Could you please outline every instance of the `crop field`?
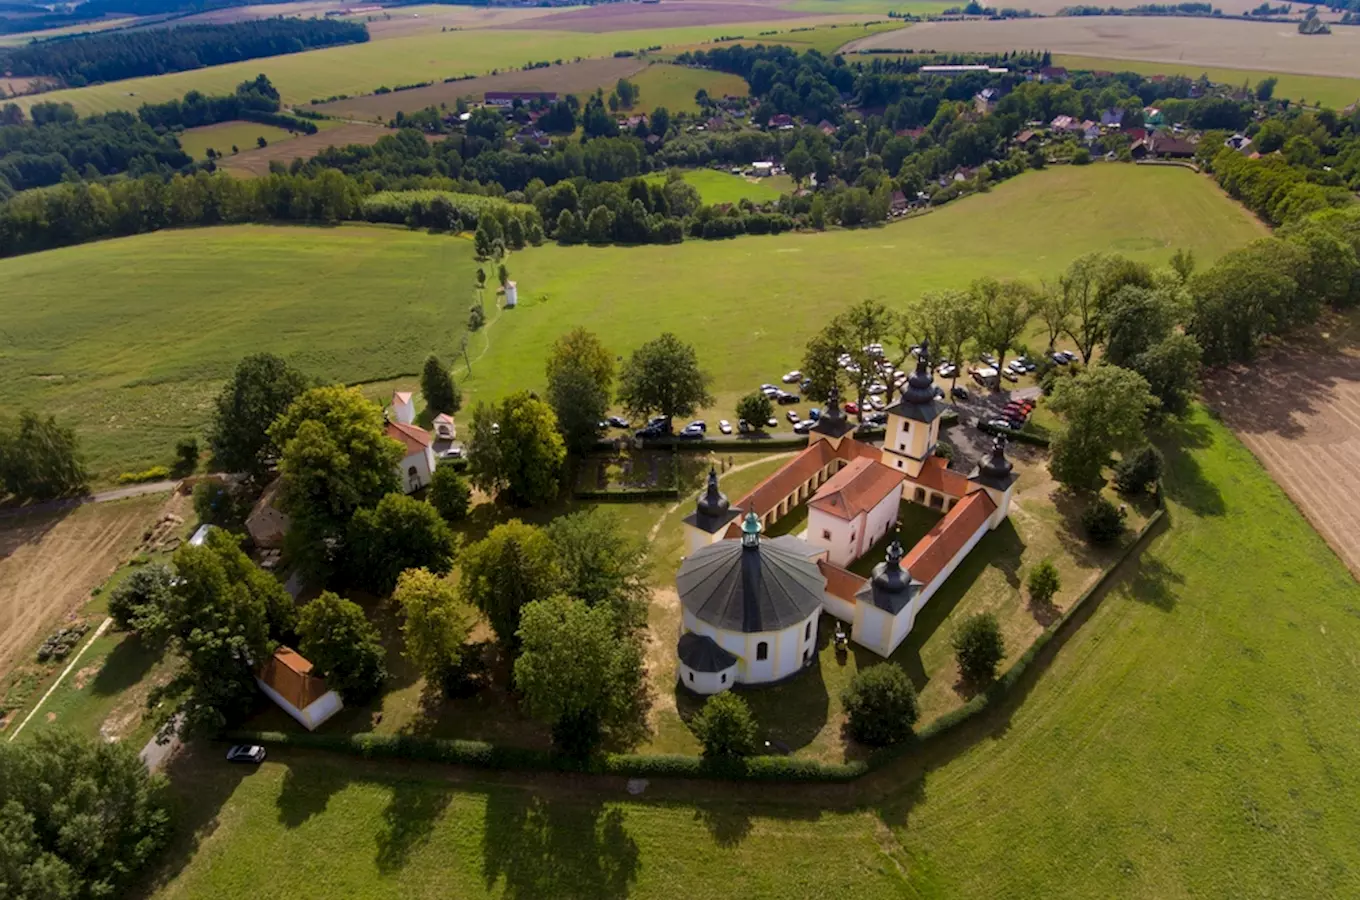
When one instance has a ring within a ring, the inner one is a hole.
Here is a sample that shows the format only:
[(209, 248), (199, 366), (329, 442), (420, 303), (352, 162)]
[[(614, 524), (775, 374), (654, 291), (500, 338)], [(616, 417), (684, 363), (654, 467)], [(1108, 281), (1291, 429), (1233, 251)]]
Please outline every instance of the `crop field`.
[(1121, 897), (1349, 897), (1360, 893), (1360, 805), (1360, 741), (1352, 725), (1360, 688), (1352, 651), (1360, 637), (1360, 587), (1249, 453), (1224, 426), (1200, 411), (1167, 432), (1169, 524), (1009, 701), (943, 740), (849, 788), (652, 782), (641, 796), (629, 796), (623, 779), (527, 778), (411, 763), (395, 764), (276, 749), (262, 767), (248, 772), (219, 763), (220, 745), (202, 746), (171, 767), (186, 826), (150, 894), (156, 898), (221, 897), (225, 900), (315, 890), (362, 900), (403, 896), (672, 898), (853, 896), (859, 898)]
[(698, 106), (694, 98), (698, 90), (703, 89), (713, 98), (746, 96), (750, 88), (742, 77), (726, 73), (660, 63), (655, 63), (630, 78), (640, 89), (639, 99), (635, 105), (636, 109), (649, 111), (662, 106), (672, 112), (698, 112)]
[(1360, 28), (1336, 26), (1330, 36), (1301, 36), (1293, 23), (1270, 23), (1178, 17), (1062, 17), (1023, 20), (931, 22), (918, 24), (903, 32), (874, 35), (856, 42), (855, 48), (904, 49), (946, 51), (998, 51), (1043, 48), (1057, 54), (1074, 54), (1093, 57), (1335, 77), (1360, 77)]
[(0, 47), (19, 46), (30, 42), (90, 33), (128, 26), (134, 23), (138, 17), (134, 16), (122, 16), (96, 21), (36, 31), (0, 35)]
[[(735, 2), (708, 2), (704, 0), (668, 0), (664, 3), (607, 3), (539, 16), (506, 27), (528, 30), (579, 31), (594, 32), (630, 31), (727, 24), (765, 23), (809, 18), (805, 13), (768, 4)], [(824, 17), (822, 21), (835, 21)]]
[(1353, 464), (1360, 453), (1360, 386), (1355, 348), (1319, 344), (1281, 348), (1245, 369), (1220, 370), (1206, 381), (1204, 392), (1208, 402), (1269, 471), (1356, 576), (1360, 579), (1360, 475)]
[[(242, 226), (165, 232), (74, 247), (0, 261), (7, 302), (0, 314), (0, 409), (30, 405), (78, 423), (96, 470), (106, 474), (168, 462), (175, 439), (203, 428), (210, 399), (241, 355), (266, 349), (286, 356), (314, 376), (354, 383), (413, 375), (431, 350), (452, 357), (461, 338), (475, 270), (470, 241), (387, 228)], [(667, 329), (701, 346), (701, 361), (714, 375), (719, 412), (730, 413), (737, 396), (795, 365), (809, 336), (854, 299), (874, 297), (898, 306), (913, 303), (923, 290), (963, 286), (980, 275), (1036, 277), (1055, 274), (1081, 253), (1114, 249), (1138, 259), (1164, 263), (1178, 247), (1191, 248), (1203, 264), (1263, 233), (1262, 226), (1206, 179), (1179, 168), (1097, 165), (1031, 173), (922, 217), (875, 229), (625, 248), (543, 247), (512, 255), (507, 267), (519, 283), (521, 303), (472, 340), (473, 376), (459, 379), (469, 402), (539, 385), (539, 360), (550, 342), (577, 323), (591, 322), (621, 355)]]
[(416, 34), (458, 29), (474, 29), (504, 26), (513, 27), (515, 23), (561, 11), (550, 7), (484, 7), (431, 5), (389, 7), (379, 13), (370, 13), (347, 17), (350, 21), (363, 22), (368, 26), (372, 40), (385, 40), (412, 36)]
[(243, 121), (230, 121), (185, 130), (179, 137), (181, 146), (187, 154), (198, 160), (207, 159), (206, 151), (211, 148), (221, 155), (234, 155), (233, 147), (243, 150), (258, 149), (258, 138), (263, 137), (270, 146), (291, 139), (295, 134), (279, 127)]
[(1278, 81), (1273, 96), (1341, 110), (1360, 99), (1360, 78), (1318, 76), (1228, 68), (1206, 67), (1196, 65), (1099, 58), (1074, 55), (1055, 55), (1053, 64), (1074, 69), (1135, 72), (1145, 75), (1166, 74), (1197, 78), (1204, 74), (1213, 82), (1231, 85), (1249, 84), (1254, 86), (1265, 77), (1276, 77)]
[[(484, 74), (533, 62), (608, 56), (619, 50), (640, 50), (650, 46), (693, 46), (725, 36), (754, 36), (764, 31), (786, 31), (826, 20), (817, 17), (761, 23), (684, 27), (602, 33), (485, 29), (417, 34), (410, 37), (329, 48), (42, 94), (41, 101), (70, 102), (81, 115), (135, 107), (178, 98), (192, 89), (211, 94), (229, 93), (242, 81), (263, 73), (272, 80), (285, 104), (301, 104), (342, 94), (359, 95), (370, 93), (380, 87), (441, 80), (455, 76)], [(873, 30), (849, 25), (763, 38), (764, 43), (786, 42), (830, 51), (846, 41), (861, 37)], [(26, 108), (38, 100), (32, 96), (17, 101)]]
[(302, 135), (271, 143), (263, 148), (255, 147), (252, 141), (251, 147), (228, 157), (220, 162), (223, 168), (233, 173), (249, 176), (259, 176), (268, 174), (270, 161), (278, 161), (287, 164), (296, 159), (309, 159), (328, 147), (354, 144), (373, 145), (385, 135), (395, 134), (392, 130), (374, 125), (347, 123), (325, 128), (312, 135)]
[[(722, 171), (710, 169), (699, 169), (684, 172), (684, 180), (696, 188), (705, 204), (737, 204), (744, 198), (756, 203), (778, 201), (782, 191), (768, 184), (769, 179), (752, 179)], [(665, 182), (666, 173), (655, 173), (646, 177), (658, 183)]]
[[(388, 122), (400, 111), (413, 112), (433, 105), (453, 107), (460, 98), (475, 98), (479, 103), (486, 91), (555, 91), (561, 94), (591, 94), (597, 88), (611, 88), (619, 78), (631, 78), (649, 65), (646, 61), (635, 57), (625, 58), (604, 57), (527, 70), (508, 71), (476, 78), (381, 94), (370, 94), (314, 105), (316, 111), (329, 115)], [(648, 110), (654, 106), (644, 93), (643, 100)], [(721, 74), (695, 71), (700, 75)], [(743, 87), (744, 80), (735, 78)]]

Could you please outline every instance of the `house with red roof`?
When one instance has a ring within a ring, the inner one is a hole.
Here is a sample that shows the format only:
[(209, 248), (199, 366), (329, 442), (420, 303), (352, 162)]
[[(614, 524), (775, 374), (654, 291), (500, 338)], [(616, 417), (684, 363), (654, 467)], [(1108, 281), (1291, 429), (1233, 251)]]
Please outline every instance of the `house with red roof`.
[(389, 420), (385, 427), (386, 436), (402, 445), (404, 449), (403, 457), (398, 466), (398, 470), (404, 490), (408, 493), (412, 493), (426, 486), (430, 483), (436, 463), (433, 447), (434, 440), (429, 432), (417, 426), (397, 421)]
[(342, 700), (334, 690), (329, 689), (324, 679), (312, 674), (313, 664), (291, 648), (281, 646), (256, 674), (256, 683), (265, 694), (293, 718), (309, 730), (313, 730), (343, 708)]
[[(687, 553), (676, 579), (683, 612), (678, 652), (680, 680), (698, 693), (712, 694), (733, 686), (779, 680), (816, 663), (815, 636), (817, 616), (825, 611), (851, 626), (851, 640), (882, 656), (890, 656), (911, 632), (920, 611), (980, 541), (1007, 518), (1017, 477), (999, 439), (968, 475), (952, 470), (936, 450), (944, 406), (938, 402), (926, 346), (897, 403), (887, 409), (888, 420), (882, 449), (856, 440), (834, 389), (809, 438), (809, 446), (733, 504), (720, 491), (714, 470), (693, 514), (684, 519)], [(902, 502), (918, 504), (943, 513), (930, 531), (909, 549), (894, 539), (869, 579), (848, 569), (895, 529)], [(760, 534), (802, 506), (807, 508), (806, 531), (763, 541)]]

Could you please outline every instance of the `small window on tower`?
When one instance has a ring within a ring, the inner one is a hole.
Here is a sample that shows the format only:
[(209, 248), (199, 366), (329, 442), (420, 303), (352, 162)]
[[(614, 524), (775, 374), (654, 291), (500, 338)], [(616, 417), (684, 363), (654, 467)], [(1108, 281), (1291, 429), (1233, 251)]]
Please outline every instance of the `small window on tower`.
[(822, 540), (831, 540), (831, 531), (824, 529), (822, 532)]
[(805, 641), (811, 638), (811, 624), (810, 620), (805, 627)]
[(768, 659), (768, 643), (763, 641), (758, 643), (757, 648), (757, 661), (763, 661)]

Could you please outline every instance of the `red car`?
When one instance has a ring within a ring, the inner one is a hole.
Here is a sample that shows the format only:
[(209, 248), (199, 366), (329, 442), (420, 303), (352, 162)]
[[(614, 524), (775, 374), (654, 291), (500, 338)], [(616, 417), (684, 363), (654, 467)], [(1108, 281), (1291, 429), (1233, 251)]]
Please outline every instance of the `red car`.
[(852, 401), (844, 404), (844, 412), (850, 415), (858, 415), (859, 409), (858, 404)]

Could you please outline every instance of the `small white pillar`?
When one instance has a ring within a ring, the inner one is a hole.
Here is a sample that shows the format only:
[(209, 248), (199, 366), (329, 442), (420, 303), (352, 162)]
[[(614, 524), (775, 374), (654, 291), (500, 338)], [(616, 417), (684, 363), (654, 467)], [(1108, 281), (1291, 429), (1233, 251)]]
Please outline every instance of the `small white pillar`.
[(508, 281), (505, 285), (505, 308), (514, 308), (517, 304), (517, 286), (515, 281)]

